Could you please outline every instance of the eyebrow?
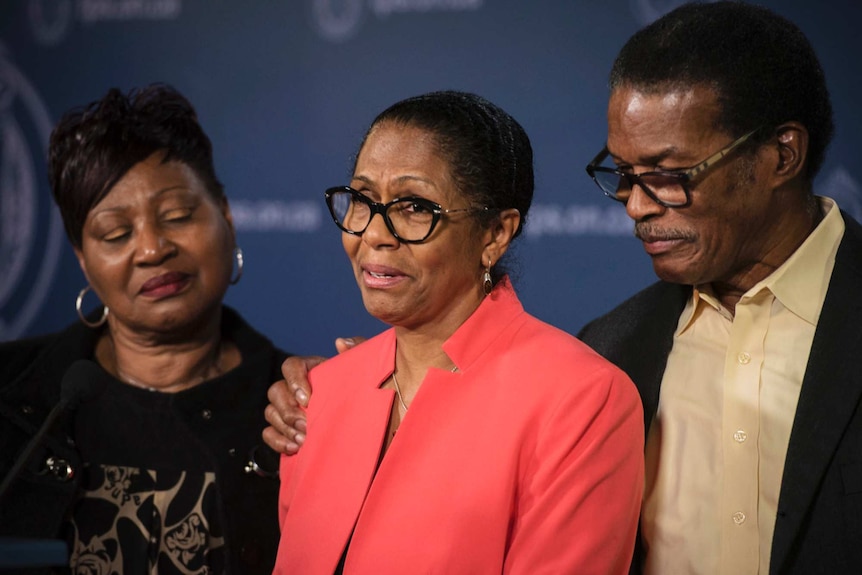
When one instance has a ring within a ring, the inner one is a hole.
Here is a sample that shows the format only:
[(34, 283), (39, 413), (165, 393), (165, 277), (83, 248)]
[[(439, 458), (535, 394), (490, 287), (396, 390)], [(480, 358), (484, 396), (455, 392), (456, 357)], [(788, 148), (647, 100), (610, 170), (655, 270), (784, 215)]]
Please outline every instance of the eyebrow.
[[(402, 184), (409, 181), (416, 181), (428, 184), (436, 189), (438, 186), (431, 180), (419, 176), (409, 175), (404, 175), (396, 178), (394, 183)], [(371, 179), (365, 176), (360, 175), (358, 176), (353, 176), (351, 180), (358, 180), (370, 185), (376, 183)]]

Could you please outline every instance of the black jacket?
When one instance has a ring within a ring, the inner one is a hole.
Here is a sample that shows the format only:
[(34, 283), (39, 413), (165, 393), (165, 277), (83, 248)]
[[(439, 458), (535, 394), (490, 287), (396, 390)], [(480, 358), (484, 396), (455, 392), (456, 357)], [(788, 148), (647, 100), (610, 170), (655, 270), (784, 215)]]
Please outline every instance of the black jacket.
[[(235, 574), (271, 573), (279, 538), (277, 518), (278, 479), (245, 471), (249, 454), (257, 448), (257, 459), (277, 472), (277, 455), (264, 447), (260, 434), (266, 424), (263, 416), (269, 384), (281, 378), (280, 365), (287, 355), (243, 321), (235, 311), (223, 307), (222, 334), (238, 346), (243, 358), (242, 364), (224, 376), (229, 381), (218, 387), (227, 393), (207, 394), (206, 383), (177, 395), (176, 408), (185, 423), (208, 450), (222, 498), (229, 571)], [(59, 399), (60, 383), (67, 368), (77, 359), (92, 359), (98, 332), (77, 323), (56, 334), (0, 344), (0, 476), (4, 477), (26, 444)], [(81, 461), (75, 447), (71, 414), (58, 420), (39, 451), (0, 502), (0, 536), (35, 538), (57, 538), (79, 490)], [(53, 473), (46, 464), (50, 457), (53, 464)]]

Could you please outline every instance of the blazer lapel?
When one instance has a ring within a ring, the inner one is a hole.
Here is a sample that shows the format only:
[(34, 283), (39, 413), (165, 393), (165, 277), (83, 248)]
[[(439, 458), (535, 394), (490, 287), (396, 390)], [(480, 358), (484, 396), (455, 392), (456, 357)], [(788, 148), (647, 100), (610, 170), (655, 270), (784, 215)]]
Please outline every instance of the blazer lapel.
[(779, 573), (793, 545), (847, 425), (862, 398), (862, 375), (859, 371), (859, 351), (862, 347), (862, 302), (859, 298), (859, 289), (862, 284), (862, 227), (845, 216), (846, 230), (838, 251), (830, 284), (815, 334), (797, 406), (785, 462), (770, 561), (770, 575)]
[[(309, 374), (312, 386), (319, 385), (309, 407), (307, 447), (301, 451), (287, 480), (293, 488), (287, 516), (282, 527), (283, 532), (292, 534), (285, 553), (296, 563), (295, 570), (310, 573), (333, 572), (354, 531), (379, 464), (382, 446), (386, 436), (394, 393), (379, 387), (383, 374), (390, 373), (393, 359), (394, 339), (387, 348), (388, 335), (384, 334), (317, 367)], [(325, 523), (326, 528), (312, 540), (305, 539), (304, 525)], [(308, 498), (303, 493), (325, 493), (328, 497)]]

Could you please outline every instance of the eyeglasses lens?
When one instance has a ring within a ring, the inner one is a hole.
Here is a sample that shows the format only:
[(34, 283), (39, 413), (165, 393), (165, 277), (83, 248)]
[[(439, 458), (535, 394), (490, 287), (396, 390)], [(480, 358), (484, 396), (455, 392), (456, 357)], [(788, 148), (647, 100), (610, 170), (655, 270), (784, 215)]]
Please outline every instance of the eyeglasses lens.
[[(414, 198), (405, 198), (388, 204), (385, 211), (386, 219), (399, 238), (406, 241), (421, 241), (429, 235), (435, 222), (433, 205), (423, 203)], [(348, 191), (338, 191), (331, 194), (331, 203), (333, 215), (341, 227), (354, 233), (363, 233), (370, 222), (373, 213), (370, 200), (365, 201), (360, 197)]]
[(683, 205), (687, 203), (687, 198), (682, 179), (672, 174), (650, 173), (639, 175), (626, 175), (622, 176), (614, 172), (596, 171), (594, 176), (598, 184), (607, 195), (623, 203), (627, 202), (632, 192), (632, 185), (640, 185), (646, 193), (668, 206)]

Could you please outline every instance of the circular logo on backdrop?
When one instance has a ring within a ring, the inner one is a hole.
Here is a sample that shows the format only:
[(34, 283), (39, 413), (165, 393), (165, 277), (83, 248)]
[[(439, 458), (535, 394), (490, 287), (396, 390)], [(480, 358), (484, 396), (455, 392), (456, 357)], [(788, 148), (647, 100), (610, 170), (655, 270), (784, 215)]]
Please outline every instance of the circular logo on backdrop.
[(28, 7), (28, 15), (35, 38), (41, 45), (55, 45), (64, 39), (72, 23), (73, 9), (72, 0), (30, 0)]
[(311, 9), (312, 20), (315, 27), (322, 36), (328, 40), (338, 42), (346, 40), (354, 36), (361, 26), (364, 15), (363, 0), (312, 0)]
[(62, 248), (62, 222), (51, 202), (50, 195), (39, 183), (45, 160), (44, 144), (49, 139), (51, 124), (47, 110), (38, 95), (26, 79), (12, 64), (4, 47), (0, 45), (0, 271), (0, 341), (13, 339), (23, 334), (38, 312), (51, 285)]

